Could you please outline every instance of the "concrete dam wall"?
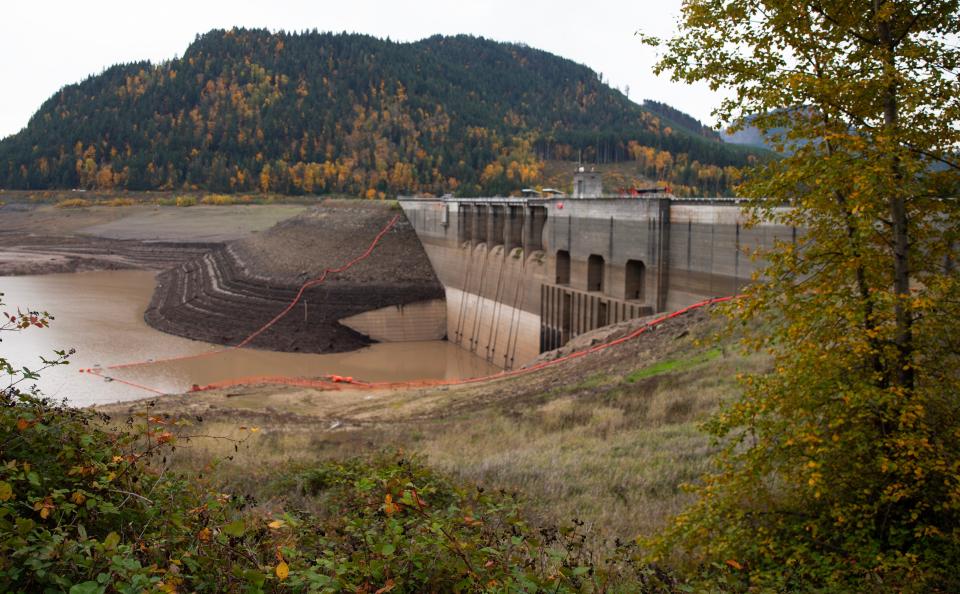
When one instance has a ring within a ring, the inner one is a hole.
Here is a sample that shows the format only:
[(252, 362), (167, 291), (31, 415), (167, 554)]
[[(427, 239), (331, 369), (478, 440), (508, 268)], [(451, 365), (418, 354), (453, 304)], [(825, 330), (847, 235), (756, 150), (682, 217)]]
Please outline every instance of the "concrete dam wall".
[(680, 200), (666, 196), (630, 198), (402, 198), (400, 202), (423, 246), (446, 295), (447, 339), (507, 370), (524, 365), (542, 352), (558, 348), (576, 336), (606, 325), (688, 305), (705, 298), (735, 294), (761, 265), (748, 256), (755, 247), (771, 247), (776, 239), (796, 241), (796, 229), (766, 223), (746, 230), (740, 207), (734, 200)]

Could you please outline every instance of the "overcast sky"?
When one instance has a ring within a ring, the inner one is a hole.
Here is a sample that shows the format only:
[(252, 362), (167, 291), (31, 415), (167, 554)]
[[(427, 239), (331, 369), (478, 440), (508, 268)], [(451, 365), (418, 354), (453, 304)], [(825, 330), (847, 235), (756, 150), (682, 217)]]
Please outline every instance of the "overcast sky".
[(613, 87), (629, 87), (630, 98), (639, 102), (645, 99), (661, 100), (712, 125), (711, 111), (720, 100), (704, 86), (691, 87), (670, 82), (667, 76), (655, 77), (651, 71), (657, 53), (639, 43), (635, 31), (668, 37), (675, 29), (681, 0), (618, 0), (589, 3), (562, 0), (412, 1), (341, 0), (337, 2), (297, 0), (166, 1), (145, 3), (132, 0), (47, 1), (3, 0), (0, 11), (0, 138), (19, 131), (42, 103), (64, 85), (77, 82), (113, 64), (148, 59), (155, 62), (180, 56), (198, 32), (235, 26), (281, 29), (359, 32), (399, 40), (415, 40), (435, 34), (467, 33), (503, 41), (523, 42), (587, 65), (602, 74)]

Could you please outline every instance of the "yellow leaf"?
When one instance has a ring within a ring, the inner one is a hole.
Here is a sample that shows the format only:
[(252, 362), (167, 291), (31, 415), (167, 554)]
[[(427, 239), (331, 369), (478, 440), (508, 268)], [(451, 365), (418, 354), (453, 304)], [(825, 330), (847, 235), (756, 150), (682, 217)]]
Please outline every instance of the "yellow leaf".
[(275, 567), (275, 572), (277, 576), (281, 581), (286, 579), (289, 574), (289, 568), (286, 562), (282, 561)]
[(79, 491), (75, 491), (70, 498), (72, 502), (78, 505), (82, 505), (86, 500), (85, 495)]
[(48, 518), (55, 507), (50, 497), (46, 497), (43, 501), (36, 501), (33, 507), (34, 511), (39, 511), (41, 518), (44, 519)]
[(281, 520), (276, 520), (270, 523), (269, 522), (268, 527), (272, 529), (278, 529), (282, 528), (286, 524)]
[(13, 491), (12, 487), (9, 483), (5, 482), (0, 482), (0, 501), (6, 501), (10, 500), (13, 496)]
[(392, 514), (399, 511), (400, 507), (392, 501), (392, 495), (388, 493), (385, 497), (384, 512), (388, 515)]

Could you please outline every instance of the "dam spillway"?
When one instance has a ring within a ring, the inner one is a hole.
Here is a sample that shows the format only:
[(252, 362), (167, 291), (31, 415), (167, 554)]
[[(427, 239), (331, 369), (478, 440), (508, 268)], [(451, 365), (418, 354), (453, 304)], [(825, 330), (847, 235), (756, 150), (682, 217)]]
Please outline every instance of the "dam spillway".
[(736, 294), (764, 264), (749, 257), (752, 250), (772, 247), (777, 240), (796, 241), (796, 229), (767, 222), (746, 228), (746, 217), (736, 199), (678, 199), (671, 196), (614, 197), (598, 195), (573, 197), (459, 198), (400, 198), (400, 203), (421, 242), (445, 292), (447, 339), (500, 367), (510, 369), (525, 365), (543, 352), (560, 347), (581, 334), (617, 322), (683, 307), (706, 298)]

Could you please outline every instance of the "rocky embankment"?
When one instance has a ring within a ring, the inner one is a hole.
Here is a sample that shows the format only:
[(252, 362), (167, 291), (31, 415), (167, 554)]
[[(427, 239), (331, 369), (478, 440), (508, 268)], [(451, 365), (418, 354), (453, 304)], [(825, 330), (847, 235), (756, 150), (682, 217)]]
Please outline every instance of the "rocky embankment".
[(226, 345), (237, 344), (286, 308), (304, 282), (319, 277), (326, 268), (336, 268), (362, 254), (394, 215), (401, 214), (400, 220), (380, 241), (370, 258), (361, 261), (347, 271), (329, 275), (326, 282), (307, 290), (300, 305), (249, 344), (254, 347), (274, 350), (325, 353), (350, 351), (371, 343), (367, 337), (339, 324), (339, 319), (388, 306), (400, 306), (444, 297), (443, 290), (413, 229), (401, 212), (387, 204), (355, 201), (326, 201), (320, 206), (290, 220), (284, 221), (264, 232), (217, 247), (160, 274), (154, 297), (145, 315), (147, 323), (160, 330), (185, 337)]

